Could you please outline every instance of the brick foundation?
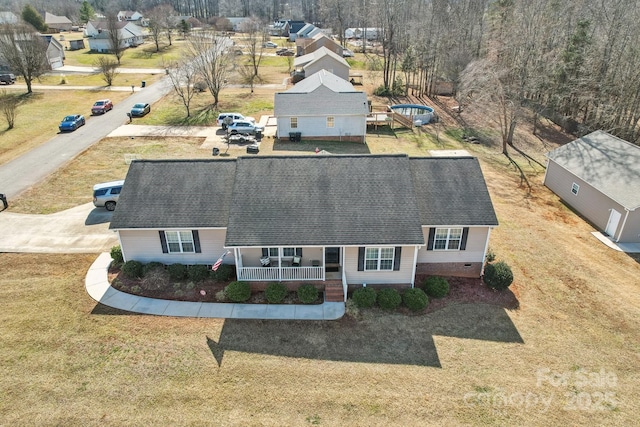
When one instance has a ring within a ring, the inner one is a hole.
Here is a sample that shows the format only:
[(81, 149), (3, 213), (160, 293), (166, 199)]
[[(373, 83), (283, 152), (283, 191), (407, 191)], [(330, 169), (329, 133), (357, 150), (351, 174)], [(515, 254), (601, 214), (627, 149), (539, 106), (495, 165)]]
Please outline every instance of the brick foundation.
[(457, 277), (474, 278), (479, 278), (482, 270), (482, 263), (477, 262), (475, 263), (421, 263), (417, 265), (416, 271), (416, 275), (432, 275)]

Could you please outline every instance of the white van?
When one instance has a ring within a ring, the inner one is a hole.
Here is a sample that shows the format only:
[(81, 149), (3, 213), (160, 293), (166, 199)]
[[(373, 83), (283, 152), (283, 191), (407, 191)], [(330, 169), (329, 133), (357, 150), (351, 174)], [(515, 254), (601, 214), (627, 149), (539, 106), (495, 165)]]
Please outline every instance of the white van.
[(97, 207), (105, 207), (109, 211), (115, 210), (116, 205), (125, 180), (119, 180), (93, 185), (93, 204)]

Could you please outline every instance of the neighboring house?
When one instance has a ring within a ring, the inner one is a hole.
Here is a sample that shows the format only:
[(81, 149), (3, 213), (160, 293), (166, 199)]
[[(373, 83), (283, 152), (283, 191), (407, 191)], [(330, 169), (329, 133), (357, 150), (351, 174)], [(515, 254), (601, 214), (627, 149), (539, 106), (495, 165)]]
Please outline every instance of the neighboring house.
[(52, 70), (59, 68), (63, 66), (65, 57), (64, 48), (60, 42), (50, 35), (40, 35), (43, 40), (47, 43), (47, 49), (46, 54), (49, 65)]
[(366, 118), (369, 111), (367, 98), (365, 92), (357, 91), (352, 84), (326, 70), (322, 69), (301, 81), (287, 91), (276, 93), (274, 97), (274, 115), (277, 121), (277, 138), (284, 139), (289, 138), (291, 133), (299, 133), (301, 137), (307, 140), (311, 139), (365, 142), (366, 130)]
[(19, 18), (13, 13), (8, 11), (0, 11), (0, 24), (16, 24), (19, 22)]
[(141, 25), (143, 24), (144, 17), (143, 16), (140, 12), (134, 11), (119, 11), (117, 15), (117, 19), (120, 21), (127, 21), (137, 23)]
[(597, 228), (605, 232), (615, 242), (640, 243), (640, 147), (602, 131), (596, 131), (552, 151), (547, 154), (548, 162), (544, 184), (564, 201), (587, 219)]
[(324, 34), (320, 32), (315, 34), (309, 38), (296, 39), (297, 56), (299, 56), (311, 53), (322, 47), (324, 47), (342, 57), (343, 52), (343, 48), (341, 45)]
[(382, 32), (381, 29), (373, 27), (369, 27), (365, 28), (347, 28), (345, 31), (345, 39), (359, 39), (366, 38), (366, 40), (373, 40), (378, 39)]
[(294, 73), (302, 77), (309, 76), (323, 69), (328, 71), (345, 80), (349, 80), (349, 74), (350, 66), (342, 56), (335, 53), (323, 46), (316, 50), (308, 54), (294, 58)]
[(244, 22), (247, 21), (251, 20), (251, 17), (228, 17), (227, 19), (231, 24), (232, 28), (234, 32), (242, 32)]
[[(311, 155), (307, 156), (242, 157), (224, 160), (135, 160), (131, 164), (109, 228), (117, 232), (125, 261), (152, 262), (211, 265), (228, 250), (224, 263), (235, 265), (238, 280), (253, 282), (341, 280), (343, 286), (382, 285), (414, 286), (417, 274), (481, 277), (491, 231), (498, 223), (478, 160), (471, 157), (410, 158), (406, 155)], [(299, 265), (292, 265), (299, 256)]]
[(73, 23), (70, 19), (64, 16), (57, 16), (52, 14), (48, 12), (45, 12), (45, 17), (44, 21), (50, 30), (65, 31), (71, 31)]
[(306, 21), (284, 20), (280, 20), (269, 26), (269, 34), (273, 36), (289, 37), (291, 41), (295, 41), (296, 33), (306, 25)]
[(315, 25), (311, 24), (305, 24), (296, 34), (296, 41), (302, 38), (309, 38), (316, 34), (322, 33), (321, 29), (317, 28)]
[[(106, 20), (88, 21), (85, 31), (87, 35), (90, 50), (98, 52), (108, 52), (112, 50), (111, 41), (108, 33)], [(121, 48), (134, 47), (140, 45), (144, 42), (144, 35), (138, 25), (128, 21), (117, 21), (116, 26), (120, 32)]]

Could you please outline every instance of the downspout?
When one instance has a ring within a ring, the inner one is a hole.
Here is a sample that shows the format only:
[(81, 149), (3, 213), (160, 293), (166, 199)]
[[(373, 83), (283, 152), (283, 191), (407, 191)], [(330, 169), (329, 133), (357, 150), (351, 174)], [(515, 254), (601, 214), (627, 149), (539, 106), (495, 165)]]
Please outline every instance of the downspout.
[(242, 261), (240, 257), (239, 250), (239, 248), (235, 248), (233, 249), (234, 253), (234, 257), (236, 261), (235, 264), (236, 273), (236, 277), (241, 277), (240, 272), (241, 267), (242, 269)]
[(626, 223), (627, 219), (629, 215), (630, 211), (629, 209), (625, 208), (626, 213), (621, 228), (620, 226), (620, 231), (617, 239), (615, 239), (616, 244), (620, 239)]
[(482, 265), (480, 278), (484, 275), (484, 271), (486, 263), (486, 258), (488, 250), (489, 243), (491, 231), (493, 227), (489, 227), (488, 230), (485, 247), (484, 251)]
[(343, 299), (345, 303), (347, 301), (348, 285), (346, 276), (345, 261), (345, 251), (346, 253), (345, 247), (341, 247), (341, 267), (342, 273), (343, 295)]
[(412, 276), (411, 287), (414, 288), (415, 283), (415, 279), (417, 268), (417, 260), (418, 252), (421, 246), (415, 246), (414, 248), (414, 252), (413, 269)]

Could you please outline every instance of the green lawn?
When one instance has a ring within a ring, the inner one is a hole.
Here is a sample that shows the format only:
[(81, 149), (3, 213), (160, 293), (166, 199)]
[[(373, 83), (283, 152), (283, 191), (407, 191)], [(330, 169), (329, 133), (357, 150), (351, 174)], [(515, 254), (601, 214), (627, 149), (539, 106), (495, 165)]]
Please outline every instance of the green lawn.
[[(183, 40), (173, 40), (171, 47), (163, 43), (159, 52), (156, 52), (155, 45), (147, 40), (143, 45), (133, 48), (126, 49), (121, 59), (120, 66), (128, 68), (165, 68), (165, 64), (178, 59), (184, 42)], [(106, 57), (115, 60), (115, 56), (111, 54), (104, 54), (89, 51), (88, 41), (85, 38), (85, 49), (65, 52), (65, 65), (86, 66), (94, 66), (100, 57)]]

